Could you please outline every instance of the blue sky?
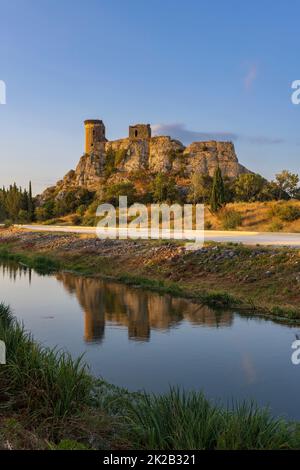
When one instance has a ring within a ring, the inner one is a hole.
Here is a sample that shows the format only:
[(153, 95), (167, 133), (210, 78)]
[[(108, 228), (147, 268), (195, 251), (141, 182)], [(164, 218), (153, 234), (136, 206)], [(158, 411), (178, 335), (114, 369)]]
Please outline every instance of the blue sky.
[(284, 168), (299, 172), (300, 136), (300, 107), (291, 103), (291, 83), (300, 77), (298, 53), (300, 1), (287, 1), (255, 0), (248, 2), (232, 0), (15, 0), (0, 0), (1, 14), (0, 43), (0, 79), (5, 81), (7, 88), (7, 105), (0, 105), (0, 135), (1, 185), (14, 181), (25, 186), (31, 178), (36, 193), (63, 176), (70, 168), (74, 168), (83, 152), (83, 120), (87, 118), (99, 118), (105, 121), (108, 139), (114, 139), (128, 135), (128, 125), (138, 122), (150, 122), (158, 130), (189, 141), (208, 136), (233, 139), (240, 162), (249, 168), (269, 178)]

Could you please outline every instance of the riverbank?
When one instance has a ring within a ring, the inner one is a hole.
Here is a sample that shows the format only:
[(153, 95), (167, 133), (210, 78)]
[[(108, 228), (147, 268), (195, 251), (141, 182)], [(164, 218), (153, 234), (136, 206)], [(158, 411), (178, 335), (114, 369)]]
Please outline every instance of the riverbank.
[(0, 366), (0, 449), (9, 449), (148, 449), (172, 450), (179, 449), (295, 449), (300, 447), (299, 424), (272, 418), (268, 411), (244, 404), (236, 406), (230, 410), (215, 405), (198, 392), (187, 393), (174, 389), (162, 396), (128, 392), (93, 378), (80, 360), (73, 361), (68, 354), (46, 349), (37, 344), (34, 340), (13, 317), (9, 308), (0, 303), (0, 338), (5, 341), (7, 348), (7, 364)]
[(67, 233), (53, 233), (8, 229), (0, 229), (0, 257), (14, 259), (40, 270), (62, 269), (85, 275), (101, 276), (153, 290), (194, 299), (214, 307), (236, 307), (258, 313), (293, 320), (300, 319), (299, 295), (300, 275), (300, 254), (297, 249), (281, 248), (269, 248), (260, 246), (250, 247), (239, 245), (209, 243), (202, 249), (195, 252), (186, 251), (181, 243), (160, 241), (100, 240), (93, 236)]

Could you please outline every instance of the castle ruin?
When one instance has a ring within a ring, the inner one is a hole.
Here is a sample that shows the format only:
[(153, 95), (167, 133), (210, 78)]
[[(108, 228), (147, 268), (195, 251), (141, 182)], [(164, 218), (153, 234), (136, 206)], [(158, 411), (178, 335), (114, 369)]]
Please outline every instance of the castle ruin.
[[(187, 146), (169, 136), (152, 136), (150, 124), (138, 124), (129, 126), (128, 137), (110, 141), (106, 138), (104, 121), (97, 119), (89, 119), (84, 121), (85, 135), (84, 153), (75, 169), (68, 172), (63, 180), (59, 181), (55, 187), (58, 191), (73, 187), (84, 187), (90, 190), (99, 190), (108, 180), (112, 182), (125, 181), (130, 181), (132, 175), (143, 170), (154, 176), (158, 173), (165, 173), (174, 176), (179, 185), (188, 185), (193, 173), (213, 175), (215, 169), (219, 166), (224, 177), (233, 178), (249, 171), (238, 162), (233, 142), (207, 141), (194, 142)], [(110, 166), (110, 173), (106, 170)], [(111, 171), (111, 165), (113, 165), (113, 171)]]

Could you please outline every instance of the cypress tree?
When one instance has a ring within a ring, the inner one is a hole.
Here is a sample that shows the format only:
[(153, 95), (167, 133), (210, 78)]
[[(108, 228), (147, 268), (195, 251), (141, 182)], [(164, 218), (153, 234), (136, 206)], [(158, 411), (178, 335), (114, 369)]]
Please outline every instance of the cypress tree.
[(210, 203), (211, 211), (214, 213), (218, 212), (221, 209), (225, 202), (225, 193), (224, 184), (221, 172), (220, 167), (218, 166), (215, 171), (213, 179), (212, 192), (211, 191)]
[(29, 221), (33, 221), (34, 217), (34, 210), (32, 194), (32, 189), (31, 180), (29, 183), (28, 200), (28, 213)]

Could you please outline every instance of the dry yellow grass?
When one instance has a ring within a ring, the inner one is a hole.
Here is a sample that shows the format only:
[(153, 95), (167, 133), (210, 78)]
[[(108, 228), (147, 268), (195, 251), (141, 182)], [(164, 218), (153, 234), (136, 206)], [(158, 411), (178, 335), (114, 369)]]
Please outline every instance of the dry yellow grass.
[[(291, 222), (282, 221), (279, 217), (273, 214), (278, 206), (285, 205), (289, 205), (296, 206), (300, 211), (300, 201), (269, 201), (271, 202), (233, 203), (227, 204), (226, 209), (232, 209), (240, 214), (242, 219), (241, 225), (236, 227), (235, 230), (262, 231), (300, 232), (300, 218)], [(210, 224), (209, 228), (215, 230), (222, 230), (223, 226), (220, 217), (214, 215), (210, 212), (209, 207), (205, 207), (205, 222)]]
[[(239, 213), (241, 217), (241, 224), (231, 228), (235, 230), (241, 231), (245, 230), (249, 231), (268, 232), (287, 232), (291, 233), (296, 232), (300, 232), (300, 217), (296, 220), (289, 222), (283, 220), (277, 215), (273, 215), (278, 212), (278, 207), (287, 205), (297, 207), (300, 213), (300, 201), (269, 201), (267, 202), (258, 202), (248, 203), (244, 202), (227, 204), (225, 210), (229, 211), (232, 210)], [(228, 227), (224, 227), (224, 223), (220, 214), (216, 215), (212, 214), (210, 210), (209, 205), (205, 205), (205, 221), (206, 229), (217, 230), (221, 230), (228, 229)], [(56, 225), (62, 225), (71, 226), (75, 225), (73, 218), (76, 214), (69, 214), (53, 220)], [(171, 212), (171, 220), (175, 219), (174, 216)], [(150, 206), (149, 209), (149, 224), (150, 222)], [(51, 221), (46, 221), (47, 225)]]

